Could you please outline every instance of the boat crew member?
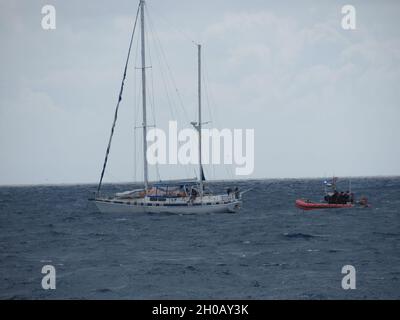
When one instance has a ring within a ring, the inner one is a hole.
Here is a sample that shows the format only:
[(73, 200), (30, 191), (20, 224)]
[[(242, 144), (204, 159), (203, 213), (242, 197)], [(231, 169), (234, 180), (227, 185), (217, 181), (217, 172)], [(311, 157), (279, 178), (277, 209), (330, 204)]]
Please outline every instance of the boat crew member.
[(198, 194), (197, 190), (194, 188), (192, 188), (191, 191), (191, 199), (193, 202), (196, 198)]
[(337, 202), (339, 194), (337, 190), (335, 190), (333, 194), (329, 199), (329, 203), (332, 204), (338, 203)]
[(343, 191), (341, 191), (338, 197), (338, 199), (337, 203), (340, 204), (345, 204), (345, 195)]
[(239, 188), (237, 187), (235, 187), (234, 192), (235, 198), (238, 199), (239, 199), (240, 195)]
[(344, 196), (344, 202), (345, 204), (349, 202), (350, 200), (350, 194), (348, 190), (347, 190)]

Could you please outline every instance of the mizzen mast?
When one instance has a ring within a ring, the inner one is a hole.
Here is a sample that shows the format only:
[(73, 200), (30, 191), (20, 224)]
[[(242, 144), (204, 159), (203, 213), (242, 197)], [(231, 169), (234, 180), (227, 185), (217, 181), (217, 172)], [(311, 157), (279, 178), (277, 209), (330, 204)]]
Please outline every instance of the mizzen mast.
[(201, 140), (202, 132), (202, 128), (201, 107), (201, 44), (197, 44), (198, 50), (198, 138), (198, 144), (199, 152), (198, 150), (199, 158), (199, 176), (200, 190), (200, 194), (203, 195), (203, 186), (204, 174), (202, 164), (202, 138)]

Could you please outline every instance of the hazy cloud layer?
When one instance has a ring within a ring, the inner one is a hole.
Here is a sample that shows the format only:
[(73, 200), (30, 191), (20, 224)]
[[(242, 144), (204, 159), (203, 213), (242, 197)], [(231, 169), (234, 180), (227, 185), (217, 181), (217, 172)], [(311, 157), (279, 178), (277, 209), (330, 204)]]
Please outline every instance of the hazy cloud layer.
[[(149, 1), (148, 42), (150, 117), (159, 127), (166, 128), (168, 119), (180, 121), (182, 128), (196, 118), (196, 49), (191, 40), (203, 43), (205, 84), (204, 100), (205, 120), (213, 120), (211, 126), (221, 128), (255, 128), (255, 171), (251, 178), (338, 175), (399, 175), (400, 99), (400, 30), (398, 20), (400, 5), (397, 1), (352, 1), (357, 11), (357, 30), (345, 31), (340, 25), (342, 1), (321, 2), (317, 1), (282, 2), (256, 1), (154, 1)], [(31, 183), (94, 182), (98, 179), (108, 138), (137, 1), (17, 1), (3, 0), (0, 4), (0, 35), (2, 39), (0, 85), (0, 184)], [(137, 44), (136, 39), (106, 181), (128, 181), (141, 178), (139, 143), (134, 151), (134, 127), (140, 125)], [(45, 31), (41, 28), (41, 7), (52, 3), (57, 9), (57, 30)], [(194, 168), (164, 166), (159, 168), (161, 178), (194, 176)], [(232, 168), (206, 167), (206, 174), (214, 179), (234, 178)], [(157, 177), (155, 168), (151, 168), (152, 179)], [(140, 131), (136, 130), (136, 140), (140, 141)], [(162, 69), (163, 55), (168, 62)], [(156, 28), (157, 38), (150, 28)]]

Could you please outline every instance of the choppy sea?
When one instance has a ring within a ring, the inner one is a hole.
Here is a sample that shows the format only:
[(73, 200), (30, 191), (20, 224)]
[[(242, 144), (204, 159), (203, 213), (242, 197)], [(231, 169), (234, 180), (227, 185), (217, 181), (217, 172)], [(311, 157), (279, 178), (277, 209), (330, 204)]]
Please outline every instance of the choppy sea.
[[(352, 178), (352, 190), (359, 196), (367, 196), (372, 206), (366, 209), (329, 209), (314, 211), (302, 211), (294, 207), (295, 199), (301, 197), (317, 200), (322, 198), (322, 180), (272, 180), (244, 181), (236, 183), (242, 190), (254, 188), (244, 195), (243, 208), (239, 214), (176, 215), (170, 214), (142, 214), (132, 215), (99, 213), (93, 203), (86, 201), (95, 189), (95, 185), (56, 186), (0, 187), (0, 299), (7, 299), (153, 299), (226, 299), (400, 299), (400, 178)], [(44, 290), (41, 285), (43, 275), (41, 271), (44, 265), (53, 265), (56, 271), (56, 290)], [(344, 265), (353, 265), (356, 271), (356, 290), (343, 290), (341, 283), (344, 276), (341, 272)], [(105, 185), (108, 191), (127, 190), (131, 185)], [(219, 190), (235, 183), (211, 183), (212, 189)], [(347, 181), (341, 180), (342, 188), (345, 192)]]

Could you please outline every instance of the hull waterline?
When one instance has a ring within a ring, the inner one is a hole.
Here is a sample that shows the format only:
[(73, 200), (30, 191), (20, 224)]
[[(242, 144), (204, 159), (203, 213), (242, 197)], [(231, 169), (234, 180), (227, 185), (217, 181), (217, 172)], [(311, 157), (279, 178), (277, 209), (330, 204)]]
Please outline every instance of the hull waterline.
[(124, 213), (128, 214), (143, 213), (161, 213), (184, 214), (196, 214), (219, 213), (237, 213), (239, 210), (241, 205), (241, 201), (236, 201), (222, 204), (186, 205), (174, 206), (170, 205), (160, 206), (146, 205), (142, 205), (123, 203), (119, 203), (109, 202), (98, 200), (94, 200), (94, 202), (100, 212), (105, 213)]

